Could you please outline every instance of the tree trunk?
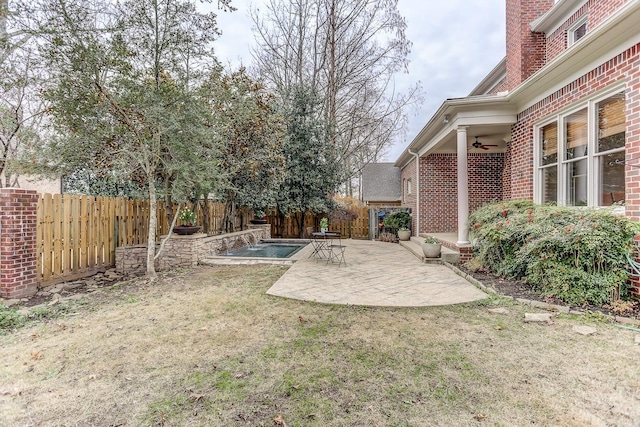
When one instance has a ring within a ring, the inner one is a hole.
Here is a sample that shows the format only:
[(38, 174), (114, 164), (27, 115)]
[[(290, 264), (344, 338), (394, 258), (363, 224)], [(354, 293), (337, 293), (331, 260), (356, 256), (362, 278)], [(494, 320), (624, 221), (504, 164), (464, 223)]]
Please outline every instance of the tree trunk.
[(278, 232), (276, 235), (276, 237), (280, 236), (278, 237), (284, 238), (284, 223), (285, 215), (279, 207), (277, 207), (277, 212), (278, 222), (276, 230), (278, 230)]
[(304, 238), (306, 212), (303, 210), (301, 213), (300, 217), (299, 230), (299, 238)]
[(336, 71), (336, 9), (336, 0), (331, 0), (329, 18), (329, 82), (328, 86), (329, 110), (329, 136), (331, 144), (334, 148), (336, 145), (337, 134), (336, 127), (336, 100), (337, 96)]
[(170, 184), (170, 178), (166, 174), (162, 174), (164, 175), (164, 187), (165, 197), (164, 199), (165, 213), (167, 224), (171, 224), (174, 217), (174, 210), (173, 201), (171, 197)]
[(208, 195), (204, 194), (203, 198), (199, 201), (201, 205), (202, 209), (203, 217), (202, 219), (203, 231), (205, 233), (208, 235), (210, 231), (210, 222), (208, 206)]
[(148, 173), (149, 204), (149, 226), (147, 248), (147, 263), (146, 274), (148, 278), (155, 279), (157, 276), (154, 262), (155, 254), (155, 245), (157, 222), (157, 203), (155, 183), (153, 173)]
[(8, 12), (8, 0), (0, 0), (0, 48), (4, 48), (3, 44), (6, 42), (7, 34), (6, 28), (6, 24)]
[(221, 227), (221, 231), (228, 232), (233, 232), (235, 227), (234, 220), (235, 220), (234, 216), (235, 208), (235, 201), (232, 192), (227, 192), (227, 195), (223, 217), (223, 221)]

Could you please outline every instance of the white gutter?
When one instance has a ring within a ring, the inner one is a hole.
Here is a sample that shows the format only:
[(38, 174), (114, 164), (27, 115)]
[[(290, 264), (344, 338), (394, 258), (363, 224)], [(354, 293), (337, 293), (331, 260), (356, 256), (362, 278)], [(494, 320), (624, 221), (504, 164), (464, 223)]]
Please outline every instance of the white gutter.
[(420, 184), (420, 179), (419, 154), (414, 152), (409, 148), (406, 149), (408, 153), (414, 156), (416, 163), (416, 237), (418, 237), (420, 226)]

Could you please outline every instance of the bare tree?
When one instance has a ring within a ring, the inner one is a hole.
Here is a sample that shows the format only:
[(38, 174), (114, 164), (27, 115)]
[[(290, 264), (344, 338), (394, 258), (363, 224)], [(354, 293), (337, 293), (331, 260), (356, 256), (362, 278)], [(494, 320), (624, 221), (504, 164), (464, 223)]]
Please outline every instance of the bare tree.
[(35, 47), (29, 35), (22, 31), (20, 23), (21, 15), (18, 10), (10, 9), (8, 0), (0, 0), (0, 77), (0, 135), (0, 175), (4, 175), (4, 182), (0, 182), (0, 186), (17, 186), (20, 171), (14, 160), (21, 146), (35, 144), (39, 139), (40, 124), (43, 119), (45, 105), (37, 96), (37, 84), (42, 78), (42, 70), (35, 52)]
[(351, 176), (355, 176), (364, 162), (376, 161), (387, 145), (404, 130), (406, 123), (406, 109), (413, 103), (419, 101), (419, 83), (402, 93), (395, 88), (394, 76), (406, 69), (411, 44), (405, 37), (406, 22), (397, 9), (397, 0), (268, 0), (265, 11), (256, 9), (252, 13), (258, 45), (253, 52), (257, 73), (286, 98), (295, 84), (303, 84), (322, 96), (325, 101), (323, 107), (331, 141), (345, 166), (351, 171)]

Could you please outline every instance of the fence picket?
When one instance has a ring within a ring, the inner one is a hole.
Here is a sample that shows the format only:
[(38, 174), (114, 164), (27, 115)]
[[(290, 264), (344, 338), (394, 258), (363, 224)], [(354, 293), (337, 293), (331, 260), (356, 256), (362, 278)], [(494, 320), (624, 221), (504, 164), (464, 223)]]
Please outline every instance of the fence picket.
[[(49, 197), (48, 205), (45, 205), (45, 218), (47, 218), (45, 226), (51, 228), (52, 231), (45, 230), (44, 234), (50, 234), (53, 241), (53, 252), (49, 251), (45, 252), (45, 256), (48, 260), (45, 266), (50, 269), (47, 277), (54, 276), (58, 276), (62, 274), (62, 254), (64, 249), (62, 232), (63, 228), (64, 218), (62, 214), (62, 196), (59, 194), (55, 194), (51, 200), (51, 194), (44, 194)], [(47, 214), (47, 210), (52, 203), (53, 205), (53, 211), (49, 214)]]

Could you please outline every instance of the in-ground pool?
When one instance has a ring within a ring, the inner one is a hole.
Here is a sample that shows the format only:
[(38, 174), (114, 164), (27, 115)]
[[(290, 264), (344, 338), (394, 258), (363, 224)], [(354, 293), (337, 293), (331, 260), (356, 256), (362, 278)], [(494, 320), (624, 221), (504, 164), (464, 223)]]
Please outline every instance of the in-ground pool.
[(274, 243), (270, 242), (268, 243), (260, 243), (250, 247), (248, 246), (237, 249), (221, 255), (219, 256), (224, 256), (250, 258), (289, 258), (309, 243)]

